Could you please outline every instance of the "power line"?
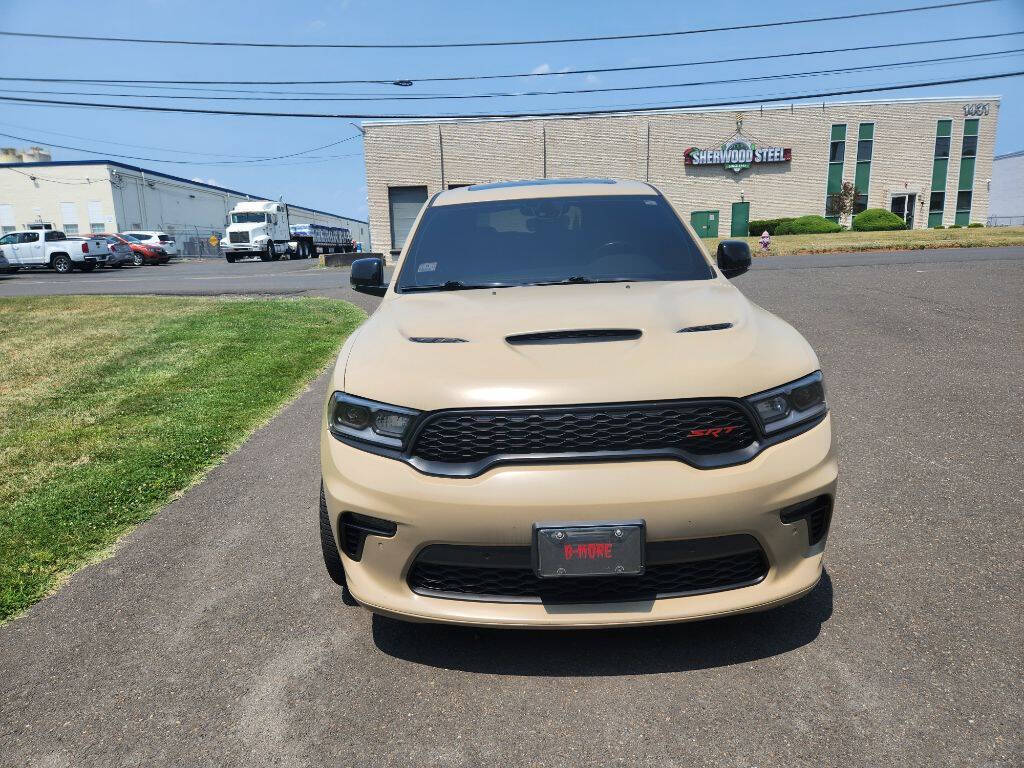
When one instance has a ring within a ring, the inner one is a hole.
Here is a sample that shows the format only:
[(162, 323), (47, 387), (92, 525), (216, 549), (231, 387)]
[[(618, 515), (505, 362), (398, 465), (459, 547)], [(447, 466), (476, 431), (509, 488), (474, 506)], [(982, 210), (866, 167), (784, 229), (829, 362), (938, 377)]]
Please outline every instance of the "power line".
[[(100, 85), (229, 85), (325, 85), (380, 84), (466, 81), (542, 77), (558, 77), (580, 74), (598, 74), (680, 68), (713, 64), (771, 60), (796, 57), (865, 51), (954, 42), (964, 42), (1024, 35), (1023, 31), (1018, 31), (869, 45), (713, 59), (695, 60), (675, 63), (560, 70), (556, 71), (511, 73), (476, 75), (435, 76), (409, 78), (327, 80), (159, 80), (137, 79), (69, 78), (48, 78), (17, 76), (0, 76), (0, 81), (95, 84)], [(268, 93), (263, 89), (252, 93)]]
[(13, 89), (0, 89), (0, 93), (28, 93), (44, 95), (105, 96), (123, 98), (144, 99), (234, 101), (320, 102), (454, 100), (584, 94), (660, 90), (675, 88), (768, 81), (785, 79), (881, 70), (1021, 54), (1024, 48), (986, 52), (859, 66), (735, 78), (728, 78), (676, 83), (582, 88), (544, 91), (523, 91), (511, 92), (370, 97), (338, 97), (328, 94), (312, 97), (301, 96), (275, 97), (184, 95), (150, 94), (70, 91), (29, 91)]
[(289, 43), (218, 41), (116, 37), (20, 32), (0, 30), (0, 35), (14, 37), (114, 43), (293, 49), (430, 49), (540, 45), (662, 38), (721, 32), (783, 27), (787, 26), (885, 16), (992, 3), (997, 0), (959, 0), (952, 2), (878, 11), (741, 25), (658, 32), (569, 38), (518, 40), (427, 43)]
[(451, 113), (400, 114), (390, 113), (324, 113), (252, 111), (140, 105), (130, 105), (0, 96), (0, 101), (30, 105), (37, 105), (167, 113), (225, 115), (240, 116), (309, 118), (354, 120), (367, 119), (381, 120), (390, 119), (463, 119), (567, 117), (595, 115), (611, 115), (637, 111), (656, 112), (683, 109), (695, 109), (770, 103), (892, 91), (1011, 78), (1024, 75), (1024, 70), (893, 85), (886, 85), (791, 95), (759, 100), (748, 97), (732, 100), (644, 107), (618, 108), (614, 107), (564, 111), (496, 112), (467, 114)]
[(329, 144), (298, 152), (276, 156), (234, 161), (187, 161), (169, 160), (130, 155), (115, 154), (58, 144), (52, 142), (19, 136), (0, 132), (0, 136), (25, 142), (37, 144), (44, 144), (51, 147), (99, 155), (150, 162), (166, 162), (183, 165), (222, 166), (246, 165), (260, 162), (277, 160), (297, 157), (307, 153), (317, 151), (342, 144), (361, 135), (357, 134)]

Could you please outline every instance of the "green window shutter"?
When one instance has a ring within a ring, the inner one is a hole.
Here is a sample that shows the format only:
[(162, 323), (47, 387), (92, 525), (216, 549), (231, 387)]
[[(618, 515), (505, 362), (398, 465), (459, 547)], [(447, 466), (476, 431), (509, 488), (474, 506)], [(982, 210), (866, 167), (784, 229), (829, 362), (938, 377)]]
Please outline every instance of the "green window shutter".
[(954, 223), (961, 226), (967, 226), (970, 222), (970, 211), (958, 211), (955, 215), (955, 219)]
[(960, 190), (971, 190), (973, 187), (973, 182), (975, 166), (975, 158), (971, 157), (966, 157), (961, 159), (958, 188)]
[(965, 120), (964, 127), (964, 135), (978, 135), (979, 121), (978, 119), (969, 119)]
[(834, 124), (831, 128), (831, 141), (845, 141), (846, 137), (846, 129), (848, 127), (844, 124)]
[(928, 217), (928, 227), (933, 228), (942, 225), (943, 218), (943, 214), (940, 212), (931, 212)]
[(859, 127), (858, 140), (873, 140), (874, 123), (862, 123)]
[(831, 195), (837, 193), (841, 190), (843, 169), (843, 163), (830, 163), (828, 170), (827, 195)]
[(937, 124), (937, 136), (942, 137), (947, 137), (951, 136), (951, 132), (952, 120), (939, 120)]
[(938, 158), (933, 161), (933, 169), (931, 189), (934, 191), (941, 191), (945, 190), (947, 180), (948, 162), (948, 158)]
[(867, 194), (869, 190), (870, 170), (871, 165), (870, 161), (857, 162), (856, 168), (855, 181), (855, 186), (858, 192), (863, 194)]

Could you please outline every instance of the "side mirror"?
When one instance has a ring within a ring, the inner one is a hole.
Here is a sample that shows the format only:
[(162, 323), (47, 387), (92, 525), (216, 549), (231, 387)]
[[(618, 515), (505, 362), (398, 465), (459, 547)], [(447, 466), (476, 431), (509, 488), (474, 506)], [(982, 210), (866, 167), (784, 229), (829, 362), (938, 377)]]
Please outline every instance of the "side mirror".
[(731, 279), (745, 273), (751, 267), (751, 256), (748, 244), (741, 240), (725, 240), (719, 243), (717, 251), (717, 264), (719, 269), (726, 278)]
[(386, 293), (388, 286), (384, 281), (384, 262), (382, 257), (376, 256), (354, 260), (351, 265), (350, 282), (351, 286), (355, 291), (381, 297)]

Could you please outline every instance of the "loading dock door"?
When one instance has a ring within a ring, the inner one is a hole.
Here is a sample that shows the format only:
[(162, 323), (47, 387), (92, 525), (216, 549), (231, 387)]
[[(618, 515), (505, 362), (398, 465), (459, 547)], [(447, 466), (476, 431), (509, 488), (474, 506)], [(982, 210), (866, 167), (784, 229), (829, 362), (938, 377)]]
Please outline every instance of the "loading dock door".
[(730, 237), (744, 237), (748, 236), (749, 219), (749, 210), (750, 204), (747, 202), (732, 203), (731, 214)]
[(718, 226), (719, 218), (717, 209), (710, 211), (695, 211), (691, 212), (691, 224), (698, 236), (703, 238), (710, 237), (718, 237)]
[(423, 186), (415, 187), (389, 187), (389, 207), (391, 230), (392, 255), (401, 251), (411, 228), (421, 208), (427, 199), (427, 187)]

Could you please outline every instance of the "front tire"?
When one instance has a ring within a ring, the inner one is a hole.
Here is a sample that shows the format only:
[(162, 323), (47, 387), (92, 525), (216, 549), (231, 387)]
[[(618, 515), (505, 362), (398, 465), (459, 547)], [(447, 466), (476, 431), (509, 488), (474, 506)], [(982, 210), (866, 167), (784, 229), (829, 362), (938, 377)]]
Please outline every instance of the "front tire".
[(132, 260), (133, 265), (138, 267), (144, 265), (144, 258), (142, 254), (138, 252), (134, 252), (133, 255), (133, 262)]
[(52, 268), (59, 274), (70, 274), (73, 268), (73, 264), (70, 258), (66, 255), (61, 254), (54, 257), (51, 263)]
[(276, 259), (275, 248), (273, 242), (268, 242), (267, 245), (266, 250), (260, 254), (261, 261), (268, 262)]
[(359, 604), (352, 595), (347, 586), (344, 568), (331, 527), (327, 509), (322, 479), (321, 481), (319, 505), (319, 522), (322, 553), (326, 569), (331, 580), (342, 587), (342, 603), (349, 606), (358, 606)]
[(228, 263), (235, 263), (236, 259), (236, 257), (232, 254), (225, 254), (225, 258)]

